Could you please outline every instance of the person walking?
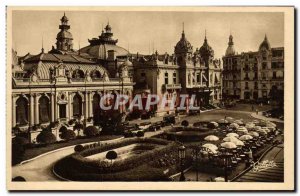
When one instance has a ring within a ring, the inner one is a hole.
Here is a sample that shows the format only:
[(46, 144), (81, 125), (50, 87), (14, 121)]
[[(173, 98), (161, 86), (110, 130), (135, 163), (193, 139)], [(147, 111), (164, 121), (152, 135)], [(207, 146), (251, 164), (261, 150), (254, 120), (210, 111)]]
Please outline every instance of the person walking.
[(256, 113), (258, 116), (258, 109), (256, 109)]

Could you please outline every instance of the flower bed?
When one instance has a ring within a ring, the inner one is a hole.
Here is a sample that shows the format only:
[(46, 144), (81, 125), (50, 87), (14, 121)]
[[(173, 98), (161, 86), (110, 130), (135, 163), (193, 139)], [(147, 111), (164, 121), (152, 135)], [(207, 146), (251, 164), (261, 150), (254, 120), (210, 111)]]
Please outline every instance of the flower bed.
[(182, 142), (190, 142), (201, 141), (207, 136), (215, 133), (215, 131), (210, 129), (199, 127), (175, 127), (171, 130), (166, 132), (166, 138), (169, 140), (176, 140)]
[[(177, 152), (177, 143), (155, 138), (135, 138), (133, 139), (129, 139), (114, 143), (95, 147), (93, 148), (87, 148), (81, 152), (77, 152), (64, 158), (56, 163), (54, 167), (54, 171), (61, 176), (68, 179), (76, 181), (148, 181), (159, 180), (163, 181), (168, 180), (168, 175), (165, 171), (167, 166), (175, 166), (178, 161), (175, 155)], [(113, 162), (112, 166), (108, 161), (88, 159), (87, 157), (99, 153), (130, 145), (133, 144), (140, 144), (138, 148), (145, 150), (145, 152), (123, 159)], [(162, 147), (153, 148), (153, 145), (162, 145)]]

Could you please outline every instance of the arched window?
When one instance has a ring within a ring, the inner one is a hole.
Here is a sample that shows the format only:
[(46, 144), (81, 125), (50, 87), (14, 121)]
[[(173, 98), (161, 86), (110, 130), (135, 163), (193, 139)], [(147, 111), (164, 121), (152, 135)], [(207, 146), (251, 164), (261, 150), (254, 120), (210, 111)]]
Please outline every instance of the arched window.
[(42, 123), (49, 122), (50, 118), (50, 107), (49, 100), (46, 96), (42, 96), (39, 100), (39, 121)]
[(97, 116), (98, 112), (99, 114), (100, 108), (100, 95), (99, 94), (95, 94), (93, 97), (93, 115), (94, 117)]
[(100, 71), (96, 70), (95, 70), (91, 73), (91, 77), (94, 79), (98, 79), (101, 78), (101, 74)]
[(82, 70), (78, 69), (74, 71), (72, 75), (72, 78), (84, 78), (84, 72)]
[(165, 76), (165, 84), (168, 84), (168, 73), (166, 71)]
[(23, 125), (28, 123), (28, 102), (26, 98), (22, 97), (21, 97), (17, 100), (16, 105), (16, 118), (17, 118), (16, 120), (17, 124)]
[(80, 95), (78, 94), (76, 94), (73, 99), (73, 116), (78, 116), (79, 118), (82, 114), (82, 99)]

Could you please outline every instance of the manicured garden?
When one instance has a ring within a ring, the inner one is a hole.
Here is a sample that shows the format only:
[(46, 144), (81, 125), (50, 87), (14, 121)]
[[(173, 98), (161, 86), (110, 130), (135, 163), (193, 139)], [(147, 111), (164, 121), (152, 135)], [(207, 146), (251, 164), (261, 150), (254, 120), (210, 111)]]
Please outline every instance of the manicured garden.
[[(129, 138), (131, 139), (126, 139), (109, 144), (103, 145), (96, 143), (92, 145), (85, 146), (79, 151), (75, 152), (71, 155), (64, 158), (57, 162), (53, 168), (55, 173), (64, 178), (74, 181), (169, 181), (169, 176), (179, 171), (178, 160), (178, 143), (156, 138)], [(137, 150), (141, 153), (135, 153), (132, 155), (125, 158), (112, 160), (104, 159), (89, 159), (88, 157), (96, 154), (114, 150), (131, 145), (136, 144), (135, 150)]]

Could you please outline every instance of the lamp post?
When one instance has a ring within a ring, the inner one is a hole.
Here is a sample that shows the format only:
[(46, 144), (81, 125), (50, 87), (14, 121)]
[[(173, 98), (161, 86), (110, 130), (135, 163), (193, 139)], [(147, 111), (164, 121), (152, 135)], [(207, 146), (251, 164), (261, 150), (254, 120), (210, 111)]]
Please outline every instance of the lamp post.
[(232, 155), (232, 154), (228, 152), (224, 152), (221, 156), (222, 160), (223, 158), (224, 174), (225, 182), (228, 182), (228, 170), (231, 165), (229, 161)]
[(184, 168), (184, 164), (185, 154), (185, 148), (186, 150), (185, 145), (184, 147), (183, 145), (178, 148), (178, 153), (180, 161), (181, 173), (179, 181), (185, 181), (184, 170), (183, 172)]

